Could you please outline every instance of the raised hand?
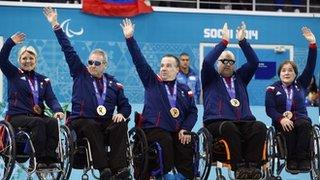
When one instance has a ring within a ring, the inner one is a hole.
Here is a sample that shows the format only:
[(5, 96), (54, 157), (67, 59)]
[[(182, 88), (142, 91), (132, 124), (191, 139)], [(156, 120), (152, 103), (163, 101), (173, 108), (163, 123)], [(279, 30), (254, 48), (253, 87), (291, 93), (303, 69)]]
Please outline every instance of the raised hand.
[(16, 44), (21, 44), (25, 39), (26, 35), (24, 33), (19, 32), (15, 33), (15, 34), (11, 36), (11, 38), (14, 42)]
[(53, 28), (56, 25), (58, 25), (57, 14), (57, 13), (56, 9), (53, 9), (53, 8), (49, 6), (50, 7), (44, 7), (43, 9), (43, 13), (46, 17), (48, 21), (52, 26)]
[(134, 29), (135, 25), (133, 24), (132, 23), (130, 19), (126, 18), (127, 19), (124, 19), (122, 24), (119, 25), (122, 27), (123, 31), (123, 33), (126, 39), (130, 38), (132, 37), (134, 33)]
[(308, 40), (306, 41), (309, 41), (310, 44), (312, 44), (316, 43), (316, 39), (314, 35), (310, 29), (306, 27), (302, 27), (302, 30), (301, 28), (304, 37)]
[(240, 26), (237, 27), (237, 33), (236, 38), (237, 36), (238, 41), (241, 41), (245, 38), (246, 34), (246, 24), (242, 21)]
[(227, 40), (225, 41), (229, 41), (230, 36), (228, 27), (227, 23), (225, 23), (222, 30), (222, 39)]

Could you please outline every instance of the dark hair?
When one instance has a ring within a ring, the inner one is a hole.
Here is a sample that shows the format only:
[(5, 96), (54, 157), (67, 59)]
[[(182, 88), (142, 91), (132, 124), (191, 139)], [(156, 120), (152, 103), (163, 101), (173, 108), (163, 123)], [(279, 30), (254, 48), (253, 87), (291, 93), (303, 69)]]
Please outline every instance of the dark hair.
[(180, 63), (179, 59), (175, 56), (171, 54), (166, 54), (160, 59), (166, 58), (164, 57), (169, 57), (170, 59), (170, 57), (175, 59), (177, 67), (180, 67)]
[(297, 66), (293, 61), (287, 60), (283, 62), (282, 62), (279, 67), (277, 73), (280, 78), (280, 74), (281, 70), (285, 64), (291, 64), (291, 65), (293, 68), (296, 75), (297, 77), (298, 73), (298, 69)]
[(315, 76), (313, 75), (309, 85), (308, 88), (309, 92), (317, 92), (317, 87), (318, 89), (316, 82)]
[(189, 54), (185, 52), (182, 52), (179, 56), (179, 57), (184, 56), (188, 56), (189, 58)]

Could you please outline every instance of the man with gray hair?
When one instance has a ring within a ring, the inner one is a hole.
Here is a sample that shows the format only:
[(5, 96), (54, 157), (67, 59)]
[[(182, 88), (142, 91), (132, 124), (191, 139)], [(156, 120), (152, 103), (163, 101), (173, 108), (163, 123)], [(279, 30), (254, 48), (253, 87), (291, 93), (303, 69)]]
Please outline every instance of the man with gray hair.
[[(112, 76), (104, 72), (108, 64), (106, 53), (100, 49), (96, 49), (91, 52), (89, 57), (88, 64), (84, 65), (70, 43), (67, 37), (59, 25), (57, 18), (57, 11), (47, 6), (44, 10), (44, 14), (52, 27), (64, 54), (70, 70), (71, 75), (73, 79), (72, 106), (72, 111), (69, 118), (71, 126), (76, 132), (77, 137), (84, 137), (88, 139), (90, 143), (92, 153), (94, 168), (99, 169), (100, 173), (100, 179), (110, 179), (112, 175), (117, 179), (127, 179), (130, 174), (127, 168), (126, 150), (127, 132), (128, 129), (126, 121), (131, 112), (131, 107), (127, 99), (124, 94), (123, 86)], [(105, 142), (110, 146), (110, 153), (106, 153)], [(113, 114), (116, 108), (117, 113)]]
[(229, 32), (226, 22), (222, 31), (222, 41), (211, 50), (205, 58), (203, 64), (201, 74), (204, 97), (204, 118), (203, 116), (204, 125), (212, 134), (214, 138), (222, 138), (227, 142), (230, 150), (232, 170), (235, 170), (235, 179), (259, 179), (262, 177), (260, 168), (262, 164), (262, 156), (263, 148), (266, 137), (266, 127), (262, 122), (256, 121), (250, 110), (247, 90), (247, 86), (254, 74), (258, 66), (258, 58), (253, 50), (245, 38), (245, 34), (246, 28), (243, 22), (239, 28), (238, 26), (237, 37), (240, 46), (248, 62), (244, 64), (236, 71), (235, 64), (236, 60), (234, 55), (231, 51), (225, 50), (229, 42)]

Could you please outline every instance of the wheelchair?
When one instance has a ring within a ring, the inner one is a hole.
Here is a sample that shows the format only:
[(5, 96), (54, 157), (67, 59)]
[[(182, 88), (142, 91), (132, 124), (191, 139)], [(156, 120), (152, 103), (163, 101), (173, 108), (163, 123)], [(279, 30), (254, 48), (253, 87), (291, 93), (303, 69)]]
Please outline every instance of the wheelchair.
[(16, 153), (16, 146), (14, 138), (14, 131), (11, 125), (6, 121), (0, 121), (0, 156), (1, 154), (0, 163), (0, 179), (5, 180), (9, 179), (10, 178), (13, 171), (15, 165)]
[[(90, 178), (89, 177), (88, 173), (92, 173), (91, 174), (94, 179), (100, 179), (100, 175), (98, 175), (97, 171), (95, 171), (92, 154), (91, 148), (89, 140), (85, 137), (79, 138), (76, 133), (73, 129), (71, 124), (68, 124), (69, 129), (70, 127), (71, 133), (71, 141), (73, 145), (73, 148), (71, 153), (71, 157), (72, 161), (70, 167), (71, 165), (71, 168), (83, 170), (83, 172), (81, 178), (83, 180), (87, 180)], [(130, 155), (129, 142), (127, 141), (126, 151), (127, 161), (128, 167), (130, 163), (129, 161)], [(110, 152), (110, 147), (107, 143), (104, 149), (108, 152)], [(112, 179), (117, 179), (117, 175), (123, 172), (118, 172), (117, 174), (113, 175)], [(131, 120), (127, 118), (126, 123), (127, 123)], [(108, 133), (108, 127), (105, 132), (106, 133)], [(131, 179), (131, 177), (128, 178)]]
[[(211, 167), (214, 166), (216, 167), (216, 172), (215, 170), (217, 180), (225, 180), (226, 178), (222, 172), (222, 168), (228, 168), (228, 179), (235, 179), (232, 174), (231, 170), (230, 157), (231, 159), (228, 143), (224, 139), (218, 138), (213, 138), (212, 134), (208, 130), (207, 128), (203, 127), (197, 132), (199, 139), (199, 166), (200, 178), (205, 180), (208, 179), (211, 171)], [(263, 164), (261, 168), (262, 172), (262, 179), (269, 179), (270, 175), (269, 171), (269, 167), (267, 155), (267, 141), (264, 146), (263, 151), (262, 160)]]
[[(5, 147), (1, 153), (1, 156), (4, 160), (4, 169), (2, 179), (9, 179), (14, 169), (15, 165), (19, 166), (27, 175), (27, 179), (31, 179), (34, 172), (39, 179), (68, 179), (70, 175), (70, 161), (69, 156), (71, 148), (70, 147), (70, 133), (67, 127), (63, 125), (59, 125), (59, 142), (56, 151), (58, 155), (60, 167), (56, 168), (37, 169), (37, 160), (35, 156), (35, 150), (29, 133), (27, 129), (20, 128), (14, 131), (10, 124), (6, 121), (1, 121), (1, 125), (4, 125), (5, 132), (4, 141)], [(7, 157), (10, 153), (11, 157)]]
[[(156, 177), (162, 177), (164, 174), (164, 168), (162, 148), (158, 142), (148, 143), (146, 136), (140, 124), (142, 117), (141, 113), (135, 112), (135, 127), (129, 130), (129, 138), (130, 150), (131, 154), (130, 155), (130, 159), (131, 171), (135, 179), (141, 180), (150, 179), (156, 179)], [(195, 150), (193, 157), (193, 162), (195, 179), (199, 179), (198, 163), (199, 157), (199, 153), (198, 137), (196, 133), (191, 132), (187, 134), (189, 134), (192, 136), (194, 144)], [(178, 173), (174, 168), (173, 173)]]
[[(276, 132), (275, 128), (273, 127), (269, 127), (270, 131), (268, 131), (267, 140), (269, 148), (268, 149), (268, 156), (270, 167), (270, 172), (272, 179), (282, 180), (280, 179), (282, 179), (280, 175), (282, 171), (286, 165), (286, 155), (287, 153), (285, 139), (283, 135), (279, 132)], [(312, 138), (310, 141), (310, 146), (311, 168), (307, 173), (310, 173), (310, 178), (314, 180), (320, 180), (320, 126), (318, 125), (314, 125), (312, 129)], [(301, 173), (306, 173), (306, 172), (299, 171), (294, 173), (294, 174)], [(288, 172), (291, 173), (293, 172)]]

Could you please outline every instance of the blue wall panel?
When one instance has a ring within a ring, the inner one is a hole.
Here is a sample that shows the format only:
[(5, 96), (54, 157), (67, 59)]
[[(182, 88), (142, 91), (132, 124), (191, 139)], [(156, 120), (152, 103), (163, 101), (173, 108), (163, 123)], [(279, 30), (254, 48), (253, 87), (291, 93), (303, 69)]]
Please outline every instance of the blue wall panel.
[[(139, 16), (133, 19), (136, 26), (135, 36), (145, 56), (155, 71), (159, 71), (159, 62), (163, 54), (170, 53), (177, 55), (184, 51), (191, 55), (192, 66), (199, 71), (199, 43), (216, 43), (220, 41), (216, 32), (223, 26), (224, 22), (228, 22), (232, 33), (231, 43), (237, 43), (235, 36), (237, 27), (241, 21), (245, 21), (249, 32), (248, 38), (251, 44), (270, 45), (284, 44), (294, 46), (294, 58), (302, 70), (306, 62), (307, 50), (307, 43), (301, 34), (301, 27), (305, 25), (311, 28), (320, 40), (319, 18), (311, 17), (290, 17), (256, 16), (221, 14), (177, 13), (168, 12), (155, 12), (151, 14)], [(109, 55), (110, 63), (107, 71), (117, 77), (125, 86), (125, 92), (131, 103), (143, 103), (143, 96), (142, 85), (134, 68), (119, 25), (122, 18), (104, 18), (84, 14), (78, 9), (58, 9), (60, 23), (64, 22), (64, 30), (72, 35), (71, 39), (72, 43), (84, 62), (86, 62), (90, 51), (96, 48), (104, 48)], [(26, 44), (34, 45), (39, 53), (39, 60), (37, 71), (45, 74), (51, 78), (54, 90), (60, 102), (70, 102), (72, 81), (62, 52), (48, 23), (42, 13), (42, 9), (34, 7), (8, 7), (0, 6), (1, 17), (0, 22), (1, 26), (0, 33), (6, 39), (19, 30), (27, 34)], [(254, 80), (249, 84), (250, 104), (255, 105), (264, 105), (264, 88), (278, 77), (274, 77), (270, 80)], [(270, 51), (264, 51), (256, 50), (261, 61), (276, 61), (278, 65), (287, 55), (277, 55)], [(16, 63), (18, 48), (15, 48), (11, 56), (11, 60)], [(241, 65), (244, 61), (242, 52), (238, 52), (238, 64)], [(316, 71), (317, 77), (319, 74), (319, 62)], [(79, 32), (83, 31), (81, 36), (71, 32)]]

